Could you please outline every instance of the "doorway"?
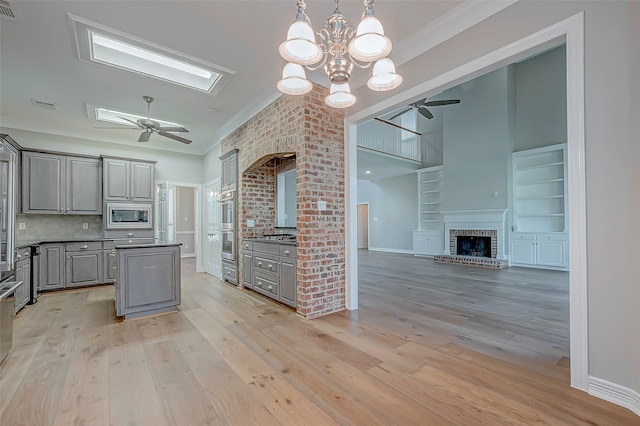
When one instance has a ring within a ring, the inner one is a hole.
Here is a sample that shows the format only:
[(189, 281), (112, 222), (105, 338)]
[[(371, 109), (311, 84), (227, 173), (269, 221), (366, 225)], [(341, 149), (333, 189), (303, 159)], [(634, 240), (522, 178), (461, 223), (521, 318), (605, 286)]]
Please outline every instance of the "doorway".
[(157, 197), (155, 235), (159, 242), (174, 243), (181, 243), (181, 258), (197, 257), (198, 231), (198, 204), (199, 185), (165, 182), (160, 182), (156, 184)]
[(369, 243), (369, 207), (368, 203), (359, 203), (358, 206), (358, 216), (357, 223), (358, 231), (357, 233), (358, 249), (368, 249)]
[(203, 202), (203, 228), (206, 233), (203, 237), (202, 250), (202, 270), (207, 273), (216, 277), (221, 278), (222, 274), (221, 265), (221, 235), (220, 231), (221, 223), (221, 217), (220, 200), (221, 188), (220, 179), (216, 179), (204, 185)]

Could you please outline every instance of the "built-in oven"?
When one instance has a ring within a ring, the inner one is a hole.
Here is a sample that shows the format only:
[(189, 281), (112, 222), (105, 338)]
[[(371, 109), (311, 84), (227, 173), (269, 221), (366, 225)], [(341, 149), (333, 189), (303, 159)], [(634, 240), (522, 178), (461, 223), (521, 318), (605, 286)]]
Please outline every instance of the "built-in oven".
[(153, 206), (151, 203), (134, 203), (110, 202), (105, 205), (106, 207), (105, 229), (109, 230), (130, 229), (153, 229), (153, 224), (152, 218)]
[(232, 229), (225, 229), (221, 230), (222, 252), (222, 259), (235, 260), (235, 250), (236, 252), (235, 244), (236, 246), (235, 239), (235, 231)]
[(221, 229), (233, 229), (235, 226), (234, 222), (235, 220), (235, 191), (226, 191), (221, 194), (220, 200), (221, 210)]

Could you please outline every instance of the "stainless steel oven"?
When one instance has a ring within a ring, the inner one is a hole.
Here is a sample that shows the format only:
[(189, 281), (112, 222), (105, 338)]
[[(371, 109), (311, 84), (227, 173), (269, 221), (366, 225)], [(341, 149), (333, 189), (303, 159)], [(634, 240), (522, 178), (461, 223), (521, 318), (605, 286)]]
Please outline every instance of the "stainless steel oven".
[(235, 230), (231, 229), (225, 229), (221, 231), (222, 250), (222, 255), (223, 259), (235, 260), (236, 245), (235, 238)]
[(234, 222), (235, 220), (235, 191), (227, 191), (222, 193), (220, 198), (221, 214), (221, 229), (233, 229), (235, 226)]
[(153, 224), (152, 218), (153, 206), (151, 203), (127, 203), (109, 202), (106, 206), (106, 211), (105, 226), (107, 230), (130, 229), (153, 229)]

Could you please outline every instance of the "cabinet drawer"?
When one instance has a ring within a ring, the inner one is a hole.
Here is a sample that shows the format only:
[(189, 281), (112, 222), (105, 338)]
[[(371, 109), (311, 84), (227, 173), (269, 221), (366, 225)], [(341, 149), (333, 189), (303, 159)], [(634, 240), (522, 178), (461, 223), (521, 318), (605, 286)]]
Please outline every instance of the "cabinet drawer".
[(276, 274), (278, 273), (278, 261), (276, 257), (264, 256), (254, 253), (253, 265), (256, 272), (261, 271)]
[(103, 250), (102, 242), (81, 242), (77, 243), (65, 243), (65, 251), (68, 252), (84, 251), (93, 250)]
[(271, 243), (255, 241), (252, 245), (253, 245), (253, 249), (255, 252), (259, 252), (263, 253), (272, 254), (277, 256), (279, 252), (279, 244), (275, 243)]
[(248, 251), (246, 250), (250, 251), (253, 250), (253, 243), (254, 242), (245, 240), (242, 244), (243, 250)]
[(295, 259), (296, 257), (297, 246), (288, 245), (279, 245), (279, 255), (282, 257)]
[(550, 233), (548, 234), (544, 233), (542, 234), (538, 234), (538, 241), (559, 241), (563, 242), (566, 241), (566, 234), (562, 234)]
[(22, 259), (29, 258), (31, 254), (31, 247), (24, 247), (26, 248), (21, 248), (16, 250), (16, 261), (18, 261)]
[(278, 296), (278, 283), (271, 279), (265, 278), (260, 275), (255, 275), (254, 281), (253, 288), (258, 291), (262, 292), (269, 296)]
[(524, 240), (535, 241), (536, 239), (536, 234), (532, 233), (512, 233), (512, 238), (515, 240)]
[(224, 278), (234, 283), (238, 282), (237, 281), (237, 271), (236, 266), (224, 263), (222, 264), (222, 268), (223, 278)]
[(103, 241), (103, 249), (106, 250), (110, 250), (115, 249), (115, 241), (113, 240), (107, 240)]
[(131, 238), (129, 239), (120, 239), (114, 240), (114, 244), (117, 246), (128, 245), (149, 244), (154, 244), (156, 239), (152, 238)]
[(135, 238), (154, 238), (154, 232), (151, 228), (151, 230), (106, 230), (104, 233), (106, 238), (120, 239)]

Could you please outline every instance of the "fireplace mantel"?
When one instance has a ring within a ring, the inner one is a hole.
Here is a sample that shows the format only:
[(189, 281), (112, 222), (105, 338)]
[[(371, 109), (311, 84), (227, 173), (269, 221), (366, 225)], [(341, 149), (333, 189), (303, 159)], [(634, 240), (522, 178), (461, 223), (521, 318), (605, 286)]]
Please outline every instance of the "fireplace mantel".
[[(506, 260), (505, 248), (506, 246), (506, 209), (493, 209), (491, 210), (473, 210), (451, 211), (443, 211), (442, 214), (444, 220), (445, 234), (445, 241), (449, 241), (452, 230), (495, 230), (497, 235), (497, 250), (496, 259), (501, 260)], [(455, 255), (455, 253), (451, 253), (449, 244), (445, 244), (445, 255)]]

